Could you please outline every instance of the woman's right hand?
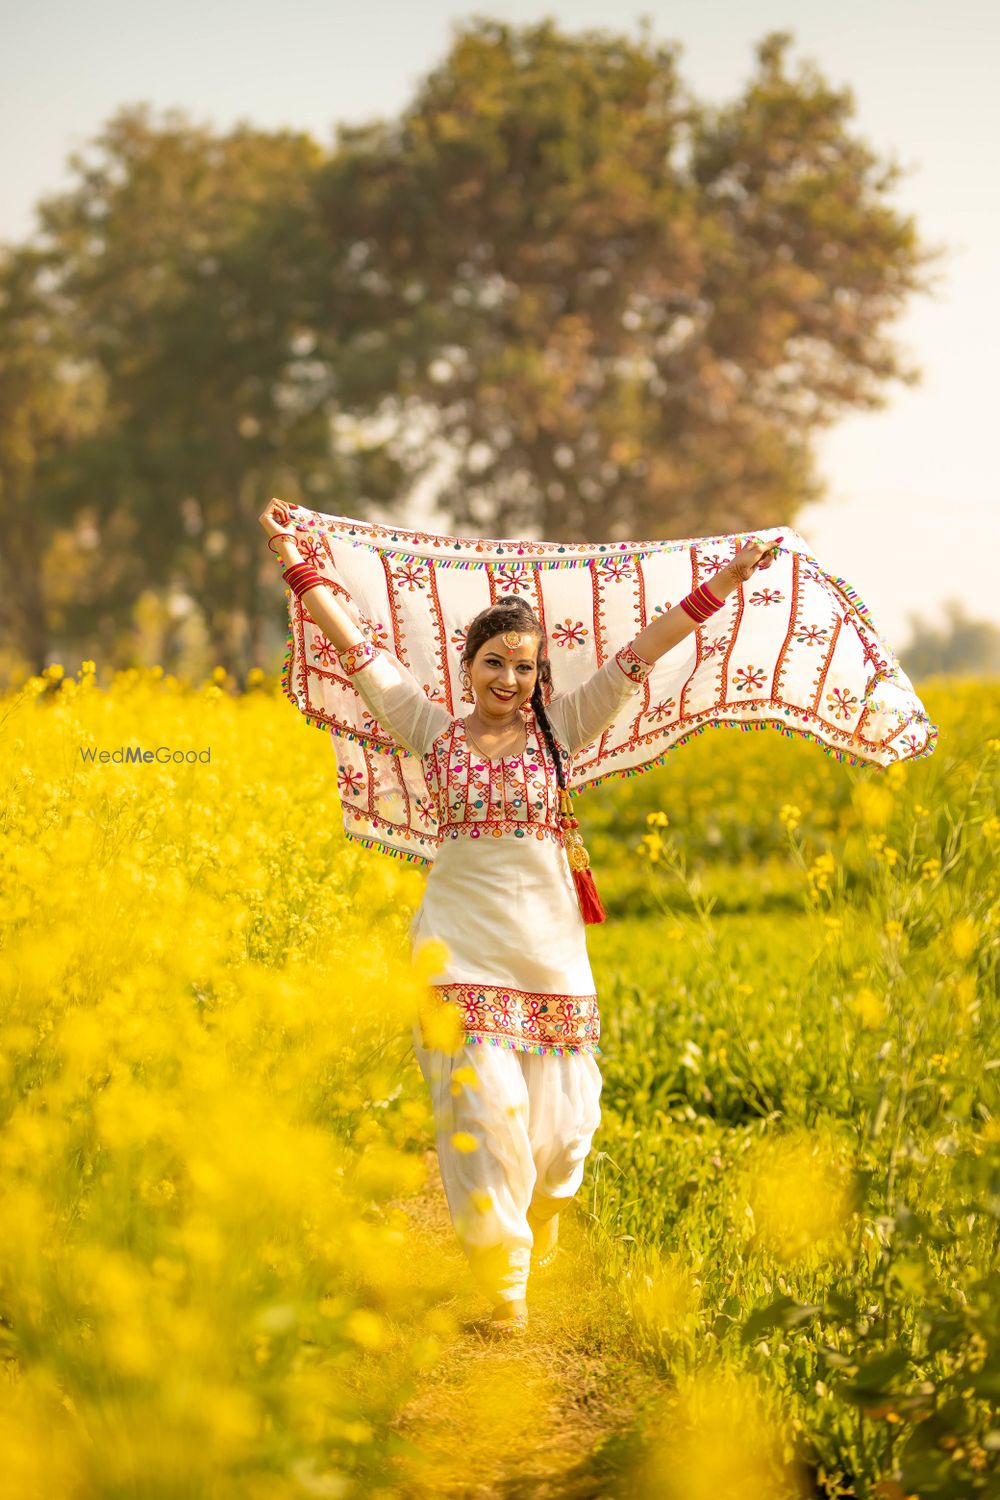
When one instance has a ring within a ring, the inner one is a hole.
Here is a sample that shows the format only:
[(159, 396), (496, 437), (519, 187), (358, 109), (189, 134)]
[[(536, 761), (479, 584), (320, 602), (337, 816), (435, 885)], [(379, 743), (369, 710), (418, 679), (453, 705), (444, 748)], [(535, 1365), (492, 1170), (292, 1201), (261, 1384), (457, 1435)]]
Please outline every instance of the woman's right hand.
[(291, 514), (287, 504), (277, 499), (272, 499), (259, 518), (261, 524), (268, 536), (289, 532), (291, 525)]

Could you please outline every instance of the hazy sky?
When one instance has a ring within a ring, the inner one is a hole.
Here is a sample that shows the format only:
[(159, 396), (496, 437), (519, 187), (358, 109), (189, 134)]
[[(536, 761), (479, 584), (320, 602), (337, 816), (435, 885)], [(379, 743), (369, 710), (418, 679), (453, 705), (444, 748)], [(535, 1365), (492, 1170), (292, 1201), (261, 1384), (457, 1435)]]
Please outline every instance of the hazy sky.
[(422, 76), (444, 58), (455, 21), (477, 14), (524, 24), (550, 15), (568, 29), (606, 28), (638, 37), (638, 17), (649, 15), (656, 39), (682, 43), (681, 73), (699, 96), (718, 104), (732, 98), (754, 68), (754, 44), (772, 29), (793, 32), (792, 65), (811, 57), (833, 84), (854, 89), (858, 128), (874, 148), (911, 168), (896, 190), (895, 205), (915, 216), (925, 241), (950, 247), (941, 290), (915, 301), (895, 333), (924, 371), (921, 387), (891, 387), (886, 411), (849, 418), (820, 441), (821, 468), (831, 487), (826, 502), (802, 512), (795, 523), (823, 564), (851, 581), (891, 644), (902, 646), (911, 610), (937, 617), (943, 599), (961, 596), (972, 615), (1000, 621), (994, 443), (999, 425), (993, 352), (1000, 342), (1000, 213), (996, 199), (996, 149), (1000, 136), (1000, 5), (980, 0), (680, 0), (623, 7), (619, 0), (501, 3), (464, 7), (449, 0), (282, 0), (172, 0), (29, 0), (4, 0), (0, 79), (0, 239), (19, 240), (33, 233), (35, 201), (66, 183), (65, 163), (122, 104), (148, 101), (157, 108), (183, 107), (198, 121), (226, 129), (242, 118), (262, 127), (294, 126), (331, 143), (334, 124), (396, 114)]

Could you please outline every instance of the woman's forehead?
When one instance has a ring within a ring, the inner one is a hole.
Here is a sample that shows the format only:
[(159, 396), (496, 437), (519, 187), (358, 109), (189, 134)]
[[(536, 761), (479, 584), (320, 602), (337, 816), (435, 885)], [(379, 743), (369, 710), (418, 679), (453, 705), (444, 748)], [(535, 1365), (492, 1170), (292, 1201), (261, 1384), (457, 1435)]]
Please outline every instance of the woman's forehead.
[[(528, 662), (534, 664), (538, 658), (539, 636), (514, 631), (495, 634), (485, 641), (480, 649), (480, 655), (497, 654), (504, 659), (511, 658), (517, 662)], [(519, 638), (517, 646), (512, 646), (508, 638), (516, 634)]]

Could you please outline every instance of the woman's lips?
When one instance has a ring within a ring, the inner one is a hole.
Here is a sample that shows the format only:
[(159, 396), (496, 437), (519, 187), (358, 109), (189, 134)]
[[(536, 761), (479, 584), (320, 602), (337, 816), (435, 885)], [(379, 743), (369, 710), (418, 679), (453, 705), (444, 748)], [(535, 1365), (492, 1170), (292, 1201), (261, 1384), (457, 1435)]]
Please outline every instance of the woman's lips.
[(513, 692), (502, 692), (494, 688), (495, 689), (490, 689), (493, 693), (504, 701), (508, 701), (517, 695)]

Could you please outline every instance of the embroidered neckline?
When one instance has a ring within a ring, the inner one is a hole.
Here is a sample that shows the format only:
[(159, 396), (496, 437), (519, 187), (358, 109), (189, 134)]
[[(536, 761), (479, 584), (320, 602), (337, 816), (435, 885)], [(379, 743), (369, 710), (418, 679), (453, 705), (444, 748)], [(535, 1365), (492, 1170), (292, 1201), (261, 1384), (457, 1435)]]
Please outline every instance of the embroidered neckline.
[(489, 756), (478, 745), (467, 728), (466, 719), (460, 716), (456, 720), (462, 727), (463, 736), (468, 746), (485, 761), (493, 765), (499, 764), (506, 765), (519, 764), (523, 761), (528, 752), (531, 734), (534, 724), (534, 714), (530, 709), (524, 716), (525, 740), (521, 751), (515, 756)]

